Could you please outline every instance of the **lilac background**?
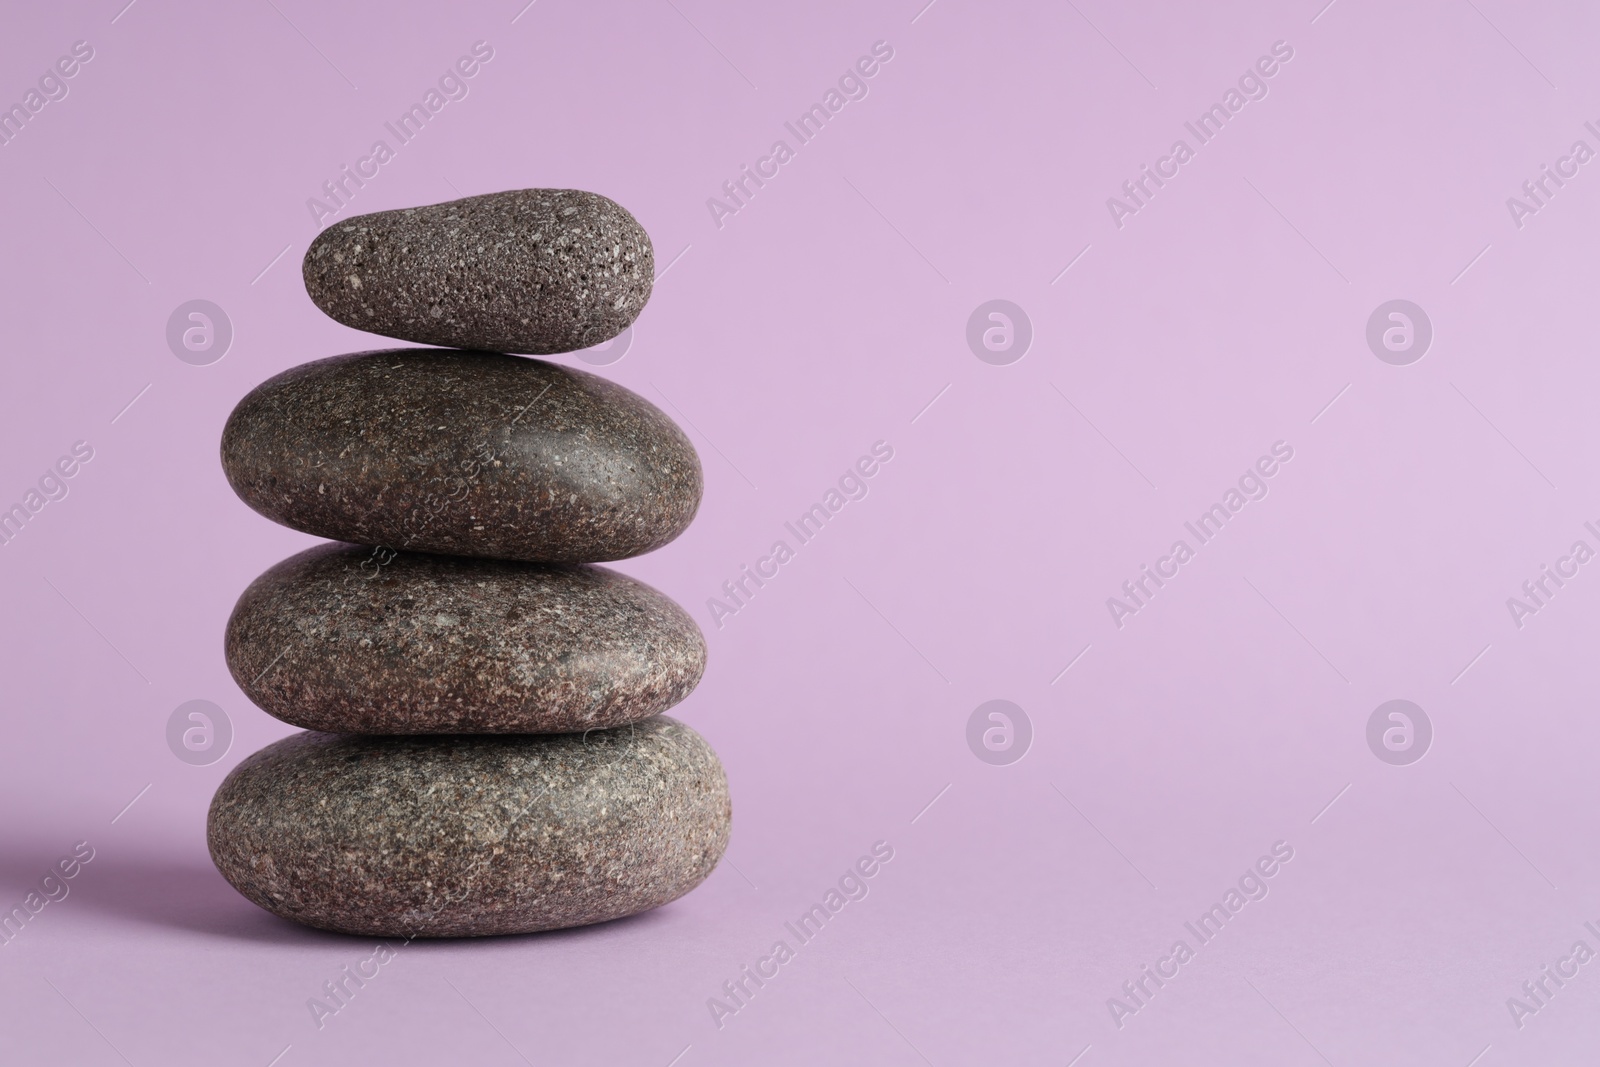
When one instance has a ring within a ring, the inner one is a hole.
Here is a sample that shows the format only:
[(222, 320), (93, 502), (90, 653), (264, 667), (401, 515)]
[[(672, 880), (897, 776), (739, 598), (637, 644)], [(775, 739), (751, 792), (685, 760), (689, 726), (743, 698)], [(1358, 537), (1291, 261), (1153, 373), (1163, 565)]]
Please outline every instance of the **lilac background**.
[[(79, 438), (96, 457), (1, 553), (0, 903), (11, 904), (79, 839), (97, 856), (0, 954), (0, 1058), (9, 1063), (310, 1065), (339, 1063), (806, 1064), (1532, 1064), (1589, 1062), (1600, 1030), (1600, 963), (1590, 963), (1519, 1030), (1505, 1003), (1600, 921), (1593, 643), (1600, 638), (1600, 566), (1591, 564), (1519, 630), (1505, 602), (1600, 518), (1592, 429), (1600, 163), (1588, 166), (1519, 230), (1504, 203), (1600, 118), (1593, 10), (1588, 5), (1477, 0), (1205, 4), (893, 2), (742, 5), (720, 0), (363, 5), (119, 1), (31, 7), (0, 35), (0, 99), (11, 102), (79, 38), (96, 56), (0, 155), (6, 253), (1, 259), (0, 504), (14, 501)], [(313, 540), (261, 519), (231, 495), (216, 460), (222, 421), (247, 389), (291, 364), (382, 343), (329, 321), (304, 297), (297, 262), (317, 230), (304, 204), (480, 38), (495, 58), (350, 204), (353, 213), (523, 186), (581, 186), (614, 196), (648, 227), (665, 274), (612, 376), (677, 416), (700, 448), (708, 483), (699, 520), (669, 548), (622, 565), (691, 608), (712, 645), (707, 679), (679, 711), (723, 756), (737, 809), (728, 859), (696, 893), (647, 917), (556, 935), (409, 946), (319, 1031), (305, 1002), (374, 943), (301, 929), (256, 910), (214, 873), (202, 841), (207, 800), (230, 766), (290, 729), (247, 704), (225, 672), (220, 632), (235, 597), (258, 572)], [(896, 456), (824, 533), (720, 630), (706, 602), (879, 438)], [(1119, 1030), (1106, 1004), (1277, 839), (1296, 850), (1270, 888)], [(1120, 631), (1104, 603), (1278, 439), (1295, 459)], [(880, 38), (895, 56), (814, 142), (719, 230), (704, 204)], [(1280, 39), (1295, 50), (1269, 87), (1120, 230), (1104, 203)], [(721, 1030), (706, 1004), (879, 839), (896, 858)], [(1393, 297), (1418, 302), (1435, 325), (1431, 351), (1406, 368), (1380, 363), (1363, 340), (1367, 315)], [(194, 697), (222, 704), (237, 732), (226, 759), (197, 769), (166, 749), (167, 715)], [(165, 347), (168, 313), (197, 296), (226, 308), (237, 337), (220, 363), (190, 367)], [(986, 366), (963, 341), (972, 309), (997, 296), (1026, 308), (1036, 339), (1020, 363)], [(1426, 709), (1436, 737), (1420, 763), (1390, 767), (1366, 747), (1368, 714), (1396, 696)], [(990, 767), (966, 747), (968, 714), (994, 697), (1022, 705), (1036, 732), (1026, 759)]]

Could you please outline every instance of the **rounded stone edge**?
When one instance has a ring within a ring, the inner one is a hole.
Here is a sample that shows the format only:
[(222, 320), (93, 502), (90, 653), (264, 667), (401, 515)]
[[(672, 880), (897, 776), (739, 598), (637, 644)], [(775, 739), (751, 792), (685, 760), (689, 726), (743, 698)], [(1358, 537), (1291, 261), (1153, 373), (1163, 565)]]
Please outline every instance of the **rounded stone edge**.
[(732, 835), (733, 805), (726, 771), (718, 755), (705, 738), (683, 722), (663, 715), (654, 720), (686, 731), (703, 751), (722, 802), (716, 845), (698, 876), (690, 876), (670, 895), (645, 905), (573, 923), (558, 923), (511, 929), (409, 929), (377, 923), (341, 924), (310, 916), (292, 914), (273, 906), (269, 899), (237, 881), (219, 853), (219, 811), (233, 798), (228, 795), (230, 788), (236, 789), (253, 769), (303, 745), (340, 742), (349, 736), (310, 731), (288, 736), (259, 749), (236, 765), (220, 783), (207, 809), (206, 838), (209, 858), (227, 883), (245, 898), (269, 914), (310, 928), (357, 937), (402, 937), (409, 939), (447, 939), (532, 934), (595, 925), (643, 914), (679, 900), (702, 885), (722, 862)]
[[(259, 667), (238, 651), (248, 645), (236, 636), (246, 614), (262, 602), (280, 596), (282, 590), (295, 580), (289, 573), (297, 567), (310, 567), (317, 556), (332, 555), (348, 549), (366, 547), (342, 542), (328, 542), (308, 548), (271, 565), (254, 579), (238, 597), (223, 629), (223, 659), (235, 684), (255, 707), (283, 723), (311, 732), (364, 734), (373, 736), (548, 735), (619, 728), (642, 722), (671, 710), (688, 698), (703, 680), (710, 652), (702, 628), (686, 608), (653, 586), (634, 577), (593, 564), (562, 564), (557, 566), (590, 567), (621, 578), (658, 598), (661, 607), (674, 613), (699, 664), (691, 677), (682, 682), (680, 695), (663, 703), (647, 704), (635, 714), (589, 722), (569, 722), (542, 727), (492, 730), (470, 729), (458, 724), (432, 729), (384, 729), (372, 723), (303, 713), (268, 695), (258, 682), (274, 664), (269, 660)], [(477, 563), (476, 557), (459, 557)]]
[(325, 289), (317, 275), (320, 269), (313, 262), (340, 239), (340, 234), (352, 225), (424, 210), (438, 209), (462, 202), (525, 193), (577, 194), (604, 205), (624, 217), (638, 233), (644, 260), (637, 301), (624, 310), (624, 317), (611, 321), (616, 328), (610, 332), (589, 334), (550, 346), (501, 345), (493, 349), (508, 354), (534, 356), (565, 355), (606, 343), (634, 325), (653, 296), (655, 279), (653, 242), (648, 231), (635, 215), (619, 202), (604, 194), (585, 189), (540, 187), (502, 190), (423, 205), (413, 205), (364, 213), (336, 221), (323, 228), (308, 246), (301, 260), (301, 279), (309, 301), (331, 319), (354, 330), (412, 343), (445, 347), (473, 347), (460, 343), (462, 339), (439, 333), (415, 333), (397, 334), (371, 330), (362, 317), (338, 304), (329, 304), (316, 295)]
[(254, 406), (272, 402), (271, 390), (285, 380), (308, 372), (312, 368), (374, 354), (386, 350), (376, 349), (325, 357), (300, 363), (284, 369), (259, 382), (234, 404), (219, 435), (218, 458), (225, 480), (239, 501), (258, 514), (284, 527), (307, 533), (316, 533), (290, 521), (285, 515), (262, 506), (264, 501), (251, 498), (248, 483), (242, 483), (229, 461), (230, 453), (238, 454), (239, 448), (234, 444), (243, 432), (241, 424), (252, 415)]
[[(649, 399), (611, 379), (581, 369), (553, 363), (549, 365), (570, 376), (593, 380), (591, 387), (601, 392), (614, 391), (643, 406), (646, 417), (658, 418), (664, 431), (677, 437), (692, 467), (693, 499), (681, 519), (663, 535), (653, 539), (641, 539), (625, 551), (598, 553), (547, 554), (543, 556), (470, 554), (455, 548), (418, 541), (415, 551), (480, 559), (498, 559), (539, 563), (611, 563), (642, 556), (670, 544), (688, 530), (703, 503), (705, 483), (704, 466), (690, 436), (674, 419)], [(324, 357), (291, 366), (268, 377), (249, 390), (231, 409), (219, 440), (219, 462), (228, 485), (238, 499), (256, 513), (284, 527), (314, 536), (372, 547), (381, 547), (382, 540), (358, 538), (349, 530), (331, 531), (323, 525), (294, 520), (282, 509), (268, 507), (266, 499), (253, 499), (228, 462), (231, 442), (244, 432), (239, 423), (255, 416), (252, 404), (277, 404), (269, 391), (286, 380), (313, 373), (313, 368), (399, 352), (424, 353), (436, 350), (426, 347), (368, 349)], [(538, 357), (501, 353), (515, 359), (534, 359)], [(448, 348), (436, 351), (458, 353), (472, 350)]]

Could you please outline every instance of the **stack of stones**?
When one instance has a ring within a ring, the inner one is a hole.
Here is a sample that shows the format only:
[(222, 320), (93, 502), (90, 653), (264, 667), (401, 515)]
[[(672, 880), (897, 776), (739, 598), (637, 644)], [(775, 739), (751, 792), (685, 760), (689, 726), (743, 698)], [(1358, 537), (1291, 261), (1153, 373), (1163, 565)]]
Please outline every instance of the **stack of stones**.
[(705, 639), (686, 611), (649, 586), (594, 563), (631, 557), (671, 542), (694, 518), (703, 488), (699, 458), (679, 427), (642, 397), (599, 377), (521, 355), (568, 352), (603, 342), (631, 325), (651, 293), (654, 265), (650, 238), (626, 210), (602, 196), (575, 190), (521, 190), (351, 218), (324, 231), (307, 251), (302, 270), (311, 299), (334, 320), (429, 347), (362, 352), (305, 363), (266, 381), (241, 400), (224, 429), (221, 457), (230, 485), (251, 508), (284, 525), (332, 540), (276, 564), (246, 589), (227, 624), (226, 657), (234, 679), (257, 706), (304, 731), (253, 753), (224, 779), (209, 809), (208, 843), (215, 865), (242, 894), (270, 912), (316, 927), (379, 937), (482, 935), (571, 927), (635, 914), (680, 897), (708, 877), (727, 844), (731, 814), (726, 778), (714, 751), (690, 728), (661, 714), (693, 691), (705, 668)]

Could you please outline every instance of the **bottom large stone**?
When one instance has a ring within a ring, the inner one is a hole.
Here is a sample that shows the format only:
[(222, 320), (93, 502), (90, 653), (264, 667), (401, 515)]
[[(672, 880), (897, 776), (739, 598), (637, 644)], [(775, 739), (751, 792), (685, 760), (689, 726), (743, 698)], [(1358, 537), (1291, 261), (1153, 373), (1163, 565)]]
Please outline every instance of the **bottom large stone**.
[(436, 937), (518, 933), (585, 925), (643, 912), (685, 895), (708, 876), (726, 849), (732, 813), (725, 774), (710, 745), (684, 724), (660, 715), (631, 726), (585, 734), (370, 737), (302, 732), (248, 756), (221, 784), (209, 810), (207, 836), (212, 859), (234, 888), (267, 911), (307, 925), (360, 935)]

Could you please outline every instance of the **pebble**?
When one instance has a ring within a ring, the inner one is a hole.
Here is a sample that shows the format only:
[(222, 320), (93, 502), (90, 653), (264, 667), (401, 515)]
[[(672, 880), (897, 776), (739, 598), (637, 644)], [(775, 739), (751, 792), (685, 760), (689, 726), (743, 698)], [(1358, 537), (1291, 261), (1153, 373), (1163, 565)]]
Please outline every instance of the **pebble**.
[(680, 534), (696, 514), (703, 487), (701, 464), (690, 441), (669, 417), (642, 397), (606, 379), (535, 359), (485, 352), (425, 349), (395, 349), (331, 357), (296, 366), (255, 387), (236, 407), (223, 430), (222, 463), (231, 486), (246, 504), (272, 520), (319, 537), (404, 550), (541, 562), (602, 562), (630, 557), (662, 546)]
[(681, 897), (709, 876), (729, 841), (731, 810), (725, 773), (703, 738), (676, 720), (659, 716), (630, 727), (581, 735), (491, 735), (415, 738), (298, 733), (245, 758), (223, 781), (210, 807), (206, 837), (216, 867), (244, 896), (270, 912), (306, 925), (363, 936), (434, 937), (519, 933), (585, 925), (639, 913)]
[(377, 734), (570, 732), (621, 726), (663, 712), (689, 695), (703, 674), (707, 649), (700, 628), (681, 607), (647, 584), (603, 567), (452, 558), (326, 543), (286, 559), (262, 574), (241, 596), (226, 627), (225, 654), (233, 678), (253, 703), (285, 722), (312, 730)]
[(429, 206), (369, 213), (330, 225), (312, 242), (303, 260), (304, 283), (311, 300), (334, 320), (356, 329), (423, 344), (525, 354), (551, 354), (578, 350), (610, 340), (634, 322), (650, 296), (654, 277), (653, 249), (647, 233), (628, 211), (604, 196), (575, 189), (526, 189), (476, 196)]

